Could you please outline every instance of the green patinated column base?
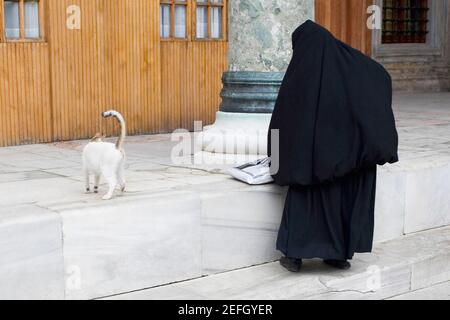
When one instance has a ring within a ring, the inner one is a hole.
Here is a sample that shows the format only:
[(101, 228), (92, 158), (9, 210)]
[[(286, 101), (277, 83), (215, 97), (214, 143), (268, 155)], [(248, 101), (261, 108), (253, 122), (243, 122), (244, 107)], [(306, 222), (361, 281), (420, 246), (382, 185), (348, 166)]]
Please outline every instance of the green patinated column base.
[(284, 72), (262, 72), (240, 71), (235, 72), (229, 71), (224, 73), (222, 78), (223, 84), (223, 89), (221, 94), (222, 100), (220, 108), (220, 112), (247, 113), (272, 113), (282, 81), (284, 76)]

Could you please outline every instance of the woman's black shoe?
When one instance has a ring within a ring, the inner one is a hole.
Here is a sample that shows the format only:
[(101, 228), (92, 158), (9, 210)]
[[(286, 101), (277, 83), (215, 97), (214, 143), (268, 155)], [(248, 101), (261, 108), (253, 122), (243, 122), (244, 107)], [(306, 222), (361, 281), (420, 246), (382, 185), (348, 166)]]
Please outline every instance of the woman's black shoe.
[(280, 264), (286, 269), (291, 272), (299, 272), (301, 268), (302, 264), (302, 259), (298, 259), (286, 257), (284, 257), (280, 259)]
[(324, 263), (338, 269), (345, 270), (347, 270), (351, 268), (351, 264), (348, 261), (344, 260), (324, 260)]

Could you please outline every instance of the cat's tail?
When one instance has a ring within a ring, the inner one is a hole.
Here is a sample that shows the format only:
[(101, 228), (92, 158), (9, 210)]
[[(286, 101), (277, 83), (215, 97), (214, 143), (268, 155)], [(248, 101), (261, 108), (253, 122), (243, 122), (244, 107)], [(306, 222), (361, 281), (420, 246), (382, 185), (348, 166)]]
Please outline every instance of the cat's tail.
[(121, 128), (121, 133), (117, 141), (116, 146), (117, 150), (122, 150), (126, 135), (126, 126), (125, 121), (122, 115), (118, 112), (114, 110), (110, 110), (102, 113), (103, 118), (114, 117), (118, 120)]

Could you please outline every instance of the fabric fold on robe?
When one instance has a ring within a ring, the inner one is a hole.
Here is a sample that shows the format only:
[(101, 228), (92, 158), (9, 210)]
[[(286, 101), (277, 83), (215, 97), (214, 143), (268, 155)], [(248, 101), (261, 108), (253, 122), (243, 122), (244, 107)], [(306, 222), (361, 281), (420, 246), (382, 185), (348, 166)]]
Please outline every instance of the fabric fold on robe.
[[(275, 183), (283, 186), (290, 185), (276, 247), (288, 257), (299, 258), (352, 259), (354, 252), (368, 252), (372, 250), (377, 166), (398, 161), (398, 138), (392, 106), (392, 84), (390, 76), (381, 65), (357, 50), (338, 40), (327, 30), (311, 21), (306, 21), (292, 34), (293, 56), (282, 84), (271, 120), (268, 140), (270, 157), (278, 163), (278, 170), (273, 176)], [(271, 132), (274, 128), (279, 131), (279, 142), (271, 141)]]

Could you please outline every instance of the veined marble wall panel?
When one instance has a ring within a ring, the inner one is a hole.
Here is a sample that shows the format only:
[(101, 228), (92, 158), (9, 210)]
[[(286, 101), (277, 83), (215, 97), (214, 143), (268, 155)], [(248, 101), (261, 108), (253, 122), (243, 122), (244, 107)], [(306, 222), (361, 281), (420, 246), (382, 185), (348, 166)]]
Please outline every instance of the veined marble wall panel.
[(229, 27), (229, 62), (231, 71), (251, 71), (282, 72), (286, 70), (291, 58), (292, 50), (291, 37), (292, 33), (300, 24), (309, 19), (314, 20), (314, 0), (234, 0), (230, 2)]

